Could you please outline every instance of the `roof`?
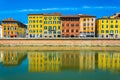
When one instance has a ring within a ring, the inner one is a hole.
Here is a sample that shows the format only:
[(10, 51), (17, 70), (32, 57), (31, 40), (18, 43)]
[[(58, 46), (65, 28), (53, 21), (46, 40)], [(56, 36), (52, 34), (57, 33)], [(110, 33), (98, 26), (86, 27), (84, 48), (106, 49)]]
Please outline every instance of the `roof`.
[(2, 22), (18, 22), (12, 18), (9, 18), (7, 19), (2, 20)]
[(59, 13), (47, 13), (45, 14), (28, 14), (28, 16), (31, 15), (39, 15), (50, 16), (61, 16), (63, 14)]

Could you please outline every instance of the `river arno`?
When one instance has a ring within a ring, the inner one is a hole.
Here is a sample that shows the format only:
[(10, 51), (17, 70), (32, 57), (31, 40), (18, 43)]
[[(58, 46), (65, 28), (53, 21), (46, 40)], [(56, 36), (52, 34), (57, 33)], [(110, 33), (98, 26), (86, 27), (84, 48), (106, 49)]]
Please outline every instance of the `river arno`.
[(40, 51), (36, 50), (32, 51), (25, 51), (19, 50), (21, 51), (11, 50), (3, 50), (5, 51), (0, 51), (0, 80), (120, 80), (120, 51), (112, 51), (106, 50), (108, 51), (96, 50), (75, 50), (69, 51), (66, 50), (62, 51), (63, 50), (56, 51), (58, 50), (50, 51)]

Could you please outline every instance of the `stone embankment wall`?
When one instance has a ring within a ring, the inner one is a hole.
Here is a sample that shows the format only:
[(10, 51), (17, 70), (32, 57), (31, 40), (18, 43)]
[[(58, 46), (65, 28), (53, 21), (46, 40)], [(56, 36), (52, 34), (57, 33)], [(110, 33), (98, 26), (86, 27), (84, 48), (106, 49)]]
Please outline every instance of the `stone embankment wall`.
[(24, 46), (120, 46), (120, 39), (0, 39), (0, 45), (3, 46), (19, 46), (17, 45)]

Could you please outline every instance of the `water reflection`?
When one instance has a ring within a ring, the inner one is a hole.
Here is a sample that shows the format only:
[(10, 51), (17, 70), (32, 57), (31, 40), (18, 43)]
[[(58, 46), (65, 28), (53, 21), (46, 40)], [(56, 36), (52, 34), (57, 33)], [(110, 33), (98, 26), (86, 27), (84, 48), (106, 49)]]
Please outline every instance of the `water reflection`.
[(120, 52), (99, 52), (98, 55), (98, 67), (99, 69), (108, 70), (113, 70), (120, 71)]
[(28, 66), (29, 64), (28, 68), (29, 66), (29, 71), (32, 72), (38, 72), (43, 71), (41, 72), (45, 71), (49, 72), (50, 71), (59, 71), (60, 69), (61, 60), (60, 57), (61, 59), (60, 54), (61, 53), (57, 52), (46, 51), (42, 52), (41, 51), (39, 52), (28, 52)]
[(20, 51), (1, 51), (0, 55), (1, 53), (1, 62), (2, 62), (4, 66), (13, 66), (18, 65), (22, 62), (25, 57), (26, 59), (27, 53), (26, 52)]
[(102, 51), (27, 51), (29, 52), (23, 51), (1, 51), (0, 54), (0, 63), (2, 63), (4, 67), (5, 66), (12, 65), (10, 66), (19, 65), (25, 58), (29, 61), (25, 64), (28, 64), (28, 71), (31, 72), (58, 72), (68, 70), (85, 71), (93, 71), (97, 69), (102, 70), (116, 71), (120, 71), (120, 52), (116, 52)]

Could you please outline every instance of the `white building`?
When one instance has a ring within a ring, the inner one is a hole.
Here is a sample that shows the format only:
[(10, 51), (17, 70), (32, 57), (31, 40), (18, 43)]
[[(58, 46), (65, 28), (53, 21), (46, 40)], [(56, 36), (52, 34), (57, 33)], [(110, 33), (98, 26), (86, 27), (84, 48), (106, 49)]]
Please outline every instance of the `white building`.
[(0, 38), (2, 38), (2, 26), (0, 24)]

